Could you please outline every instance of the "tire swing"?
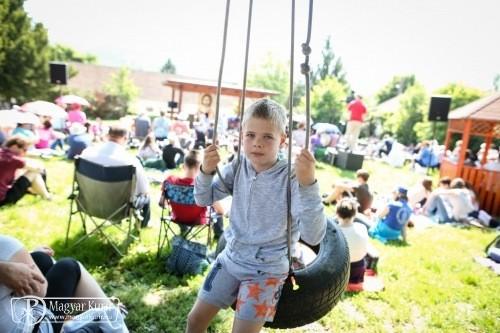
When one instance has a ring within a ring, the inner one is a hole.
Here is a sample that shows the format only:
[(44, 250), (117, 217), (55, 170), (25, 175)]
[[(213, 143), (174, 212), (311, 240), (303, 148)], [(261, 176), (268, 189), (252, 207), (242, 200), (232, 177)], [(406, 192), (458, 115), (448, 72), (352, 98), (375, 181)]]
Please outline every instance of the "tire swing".
[[(273, 322), (266, 322), (266, 327), (287, 329), (305, 325), (318, 320), (325, 315), (336, 305), (345, 289), (348, 281), (350, 266), (349, 253), (346, 240), (336, 223), (328, 218), (326, 234), (318, 246), (310, 247), (315, 253), (316, 257), (302, 268), (294, 270), (292, 266), (291, 247), (291, 156), (292, 138), (289, 134), (288, 167), (288, 193), (287, 197), (288, 213), (287, 219), (288, 257), (290, 264), (290, 273), (284, 285)], [(309, 149), (310, 125), (310, 94), (309, 55), (311, 51), (309, 45), (311, 30), (313, 0), (309, 0), (309, 10), (307, 40), (302, 46), (302, 51), (305, 56), (305, 63), (301, 64), (301, 72), (305, 75), (306, 87), (306, 149)], [(230, 0), (226, 0), (226, 10), (221, 61), (219, 71), (214, 126), (213, 142), (216, 142), (218, 123), (222, 76), (225, 52)], [(239, 115), (242, 120), (245, 104), (246, 80), (253, 0), (249, 0), (249, 8), (243, 84)], [(290, 96), (293, 96), (294, 38), (295, 10), (295, 0), (292, 0), (291, 37), (290, 82)], [(226, 242), (223, 234), (217, 244), (216, 252), (217, 256), (225, 248)], [(293, 126), (292, 113), (292, 98), (289, 98), (289, 130)], [(240, 160), (241, 148), (241, 121), (240, 128), (238, 156), (238, 163)], [(222, 179), (219, 169), (217, 167), (217, 175)], [(222, 182), (229, 194), (227, 186)], [(308, 245), (301, 241), (302, 245)]]

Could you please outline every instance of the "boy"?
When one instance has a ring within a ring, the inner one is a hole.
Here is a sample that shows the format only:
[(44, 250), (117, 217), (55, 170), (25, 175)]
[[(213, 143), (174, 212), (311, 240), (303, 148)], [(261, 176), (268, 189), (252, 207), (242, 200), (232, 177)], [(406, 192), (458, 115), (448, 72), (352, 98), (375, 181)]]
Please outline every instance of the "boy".
[(350, 193), (354, 194), (359, 203), (358, 212), (369, 215), (368, 211), (371, 207), (373, 197), (369, 189), (368, 182), (367, 184), (370, 175), (367, 171), (363, 169), (356, 170), (356, 182), (345, 181), (341, 181), (335, 184), (333, 192), (324, 199), (323, 203), (326, 205), (333, 203), (335, 203)]
[[(233, 197), (230, 215), (230, 224), (225, 231), (227, 246), (219, 255), (199, 292), (197, 300), (188, 317), (186, 332), (205, 332), (213, 318), (221, 308), (225, 308), (236, 302), (235, 318), (233, 324), (233, 332), (259, 332), (266, 321), (272, 321), (283, 284), (287, 276), (289, 265), (287, 254), (287, 187), (288, 173), (286, 160), (278, 160), (278, 153), (286, 138), (286, 116), (283, 108), (274, 102), (266, 99), (258, 101), (249, 107), (242, 121), (243, 149), (244, 154), (238, 167), (237, 159), (222, 169), (222, 179), (232, 193)], [(292, 232), (292, 254), (300, 236), (306, 242), (313, 245), (321, 241), (326, 231), (326, 222), (319, 192), (319, 187), (315, 177), (315, 161), (310, 151), (302, 150), (295, 161), (295, 175), (292, 180), (291, 188)], [(201, 168), (195, 184), (195, 199), (199, 205), (207, 206), (229, 195), (225, 190), (220, 179), (214, 176), (220, 157), (215, 144), (205, 148), (205, 154)]]

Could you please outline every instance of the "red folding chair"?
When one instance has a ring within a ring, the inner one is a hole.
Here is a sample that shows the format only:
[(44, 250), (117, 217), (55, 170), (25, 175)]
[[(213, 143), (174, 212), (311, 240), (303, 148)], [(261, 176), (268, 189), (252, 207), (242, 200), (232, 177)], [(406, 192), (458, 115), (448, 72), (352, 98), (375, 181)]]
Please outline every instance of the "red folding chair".
[[(169, 234), (180, 236), (188, 240), (191, 240), (198, 236), (204, 229), (207, 229), (207, 238), (206, 247), (211, 243), (211, 228), (212, 222), (216, 217), (211, 208), (197, 206), (194, 199), (194, 185), (178, 184), (174, 183), (176, 179), (175, 177), (169, 177), (163, 183), (161, 189), (162, 192), (159, 204), (162, 209), (160, 224), (160, 230), (158, 240), (158, 248), (157, 257), (159, 257), (166, 240), (170, 248)], [(174, 225), (176, 225), (180, 231), (176, 232)]]

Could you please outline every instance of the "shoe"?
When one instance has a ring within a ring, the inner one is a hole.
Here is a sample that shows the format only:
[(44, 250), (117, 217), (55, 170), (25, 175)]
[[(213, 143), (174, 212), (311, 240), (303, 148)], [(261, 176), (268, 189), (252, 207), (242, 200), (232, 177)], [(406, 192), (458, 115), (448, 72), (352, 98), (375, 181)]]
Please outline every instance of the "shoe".
[(366, 269), (365, 271), (365, 275), (368, 276), (375, 276), (376, 274), (376, 272), (372, 269)]
[(363, 283), (348, 283), (346, 290), (348, 292), (359, 292), (363, 291)]

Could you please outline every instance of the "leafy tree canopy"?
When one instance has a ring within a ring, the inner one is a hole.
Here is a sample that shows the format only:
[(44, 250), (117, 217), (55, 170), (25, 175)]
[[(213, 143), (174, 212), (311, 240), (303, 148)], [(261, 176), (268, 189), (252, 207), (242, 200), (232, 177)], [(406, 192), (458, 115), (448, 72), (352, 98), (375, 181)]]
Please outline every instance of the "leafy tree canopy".
[(317, 68), (315, 72), (311, 75), (313, 84), (315, 84), (320, 81), (323, 80), (329, 76), (333, 76), (337, 78), (340, 83), (347, 85), (346, 74), (344, 70), (341, 58), (336, 56), (334, 52), (332, 47), (331, 36), (326, 39), (324, 47), (322, 51), (322, 62)]
[[(279, 95), (272, 96), (271, 98), (287, 108), (289, 103), (289, 67), (286, 63), (275, 60), (270, 52), (258, 67), (251, 70), (248, 75), (248, 87), (260, 88), (277, 91)], [(302, 77), (295, 77), (292, 105), (295, 107), (299, 106), (303, 97), (305, 94), (305, 85), (304, 81), (301, 81)], [(294, 110), (294, 113), (301, 111), (299, 110)]]
[(376, 95), (376, 99), (377, 105), (396, 96), (405, 92), (407, 89), (415, 84), (416, 80), (414, 75), (406, 75), (402, 76), (394, 76), (391, 81), (382, 88)]
[(33, 99), (44, 98), (50, 88), (48, 81), (48, 63), (49, 55), (47, 31), (41, 23), (33, 24), (23, 7), (24, 0), (0, 0), (0, 101), (22, 103)]
[(289, 70), (285, 63), (281, 63), (273, 59), (272, 55), (268, 54), (262, 64), (255, 70), (249, 71), (248, 78), (248, 86), (253, 87), (277, 91), (279, 94), (272, 97), (273, 100), (285, 106), (288, 106), (289, 86)]
[(468, 87), (462, 84), (458, 83), (451, 83), (437, 90), (436, 93), (441, 94), (447, 95), (451, 96), (452, 100), (451, 101), (451, 105), (450, 109), (453, 110), (469, 103), (484, 96), (484, 94), (481, 90), (474, 88)]
[(312, 89), (311, 94), (311, 110), (312, 116), (315, 122), (325, 122), (338, 124), (342, 118), (344, 112), (346, 108), (345, 100), (347, 95), (347, 89), (346, 85), (342, 83), (334, 76), (329, 76), (324, 79), (316, 83)]
[(97, 63), (97, 57), (94, 55), (81, 53), (67, 46), (59, 44), (54, 44), (56, 45), (50, 46), (49, 54), (49, 58), (51, 61), (72, 62), (95, 64)]
[(163, 73), (176, 74), (176, 67), (173, 62), (170, 58), (168, 58), (165, 64), (162, 66), (161, 71)]
[(139, 94), (139, 90), (130, 77), (130, 70), (127, 68), (121, 68), (118, 72), (113, 75), (110, 82), (104, 86), (105, 95), (103, 99), (95, 102), (96, 108), (94, 112), (94, 116), (99, 116), (105, 119), (118, 118), (134, 112), (134, 103)]

